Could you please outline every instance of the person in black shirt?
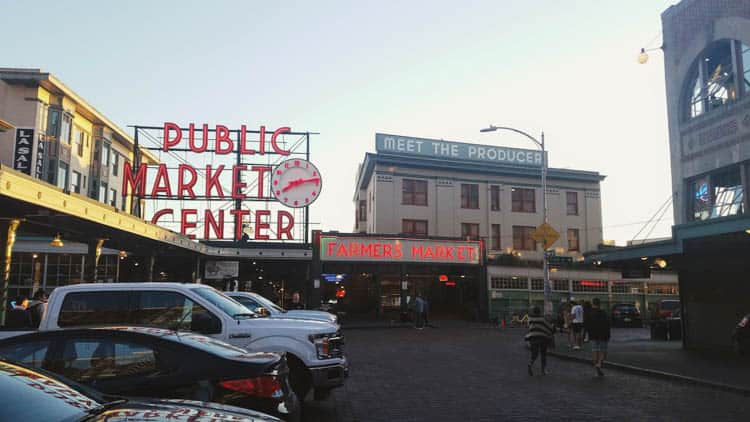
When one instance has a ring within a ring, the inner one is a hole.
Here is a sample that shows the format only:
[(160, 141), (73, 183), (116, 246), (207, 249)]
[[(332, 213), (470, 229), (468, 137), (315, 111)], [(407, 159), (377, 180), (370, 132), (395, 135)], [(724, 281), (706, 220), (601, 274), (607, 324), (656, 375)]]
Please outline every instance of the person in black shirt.
[(589, 336), (592, 343), (593, 359), (594, 367), (598, 376), (604, 376), (602, 369), (602, 365), (607, 356), (608, 343), (610, 339), (610, 323), (606, 313), (600, 307), (600, 299), (594, 298), (592, 307), (588, 317), (588, 322)]

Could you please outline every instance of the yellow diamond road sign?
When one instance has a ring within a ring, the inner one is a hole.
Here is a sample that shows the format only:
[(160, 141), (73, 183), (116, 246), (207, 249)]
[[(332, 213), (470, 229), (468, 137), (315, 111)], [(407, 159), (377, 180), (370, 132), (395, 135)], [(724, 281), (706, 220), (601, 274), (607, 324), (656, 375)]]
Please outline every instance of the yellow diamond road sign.
[(535, 241), (543, 244), (544, 249), (548, 248), (558, 240), (560, 236), (558, 232), (551, 226), (547, 223), (543, 223), (534, 230), (531, 234), (531, 236)]

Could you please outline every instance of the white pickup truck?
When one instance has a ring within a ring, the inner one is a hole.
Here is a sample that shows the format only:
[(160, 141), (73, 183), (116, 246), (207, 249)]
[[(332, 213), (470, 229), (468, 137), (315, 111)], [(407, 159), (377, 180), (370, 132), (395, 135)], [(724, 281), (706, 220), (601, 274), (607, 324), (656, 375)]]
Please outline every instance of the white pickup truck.
[(300, 319), (315, 320), (333, 323), (338, 323), (338, 319), (336, 315), (323, 311), (301, 309), (299, 310), (290, 310), (284, 309), (274, 303), (270, 300), (256, 293), (235, 291), (227, 291), (225, 294), (243, 305), (252, 311), (257, 313), (266, 314), (273, 318), (283, 318)]
[[(338, 324), (319, 321), (264, 317), (249, 310), (239, 303), (211, 287), (197, 284), (163, 283), (105, 283), (101, 284), (82, 284), (60, 287), (54, 290), (49, 299), (46, 311), (38, 330), (52, 330), (76, 326), (120, 324), (150, 326), (196, 332), (216, 338), (252, 352), (262, 351), (286, 353), (290, 371), (290, 382), (299, 399), (303, 401), (309, 392), (313, 392), (316, 399), (326, 398), (331, 389), (342, 385), (348, 373), (348, 364), (342, 350), (343, 342)], [(29, 332), (0, 330), (0, 339)]]

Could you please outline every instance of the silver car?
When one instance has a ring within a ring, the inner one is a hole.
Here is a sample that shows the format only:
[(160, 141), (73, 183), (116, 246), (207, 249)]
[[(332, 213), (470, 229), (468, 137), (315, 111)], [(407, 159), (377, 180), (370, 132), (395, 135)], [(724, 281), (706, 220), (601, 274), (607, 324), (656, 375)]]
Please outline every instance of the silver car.
[(248, 292), (225, 292), (225, 294), (237, 301), (255, 313), (266, 314), (273, 318), (284, 318), (299, 319), (314, 320), (334, 323), (338, 323), (338, 319), (336, 315), (324, 311), (308, 310), (286, 310), (259, 294)]

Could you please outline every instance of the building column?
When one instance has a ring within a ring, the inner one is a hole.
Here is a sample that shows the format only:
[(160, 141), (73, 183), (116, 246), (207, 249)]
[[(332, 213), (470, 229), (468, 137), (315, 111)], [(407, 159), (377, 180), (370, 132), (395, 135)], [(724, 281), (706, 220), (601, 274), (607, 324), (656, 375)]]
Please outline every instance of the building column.
[(200, 256), (197, 256), (195, 260), (195, 267), (193, 275), (193, 283), (195, 283), (200, 284), (202, 280), (201, 274), (200, 269), (201, 271), (201, 261)]
[(406, 279), (406, 268), (405, 264), (400, 264), (399, 269), (400, 267), (400, 280), (401, 284), (400, 289), (400, 309), (402, 313), (406, 312), (408, 305), (406, 299), (407, 294), (408, 290), (408, 282)]
[(88, 242), (88, 252), (84, 264), (84, 282), (96, 283), (98, 278), (98, 264), (103, 244), (105, 239), (100, 238)]
[(152, 252), (148, 258), (146, 265), (147, 265), (146, 272), (146, 281), (149, 282), (153, 282), (153, 275), (156, 257), (155, 253)]
[(5, 220), (0, 221), (0, 248), (2, 248), (0, 258), (3, 259), (2, 286), (2, 301), (0, 304), (0, 326), (5, 325), (6, 308), (8, 301), (8, 293), (10, 273), (12, 255), (12, 251), (16, 238), (16, 232), (21, 222), (21, 219), (14, 219), (9, 221)]

